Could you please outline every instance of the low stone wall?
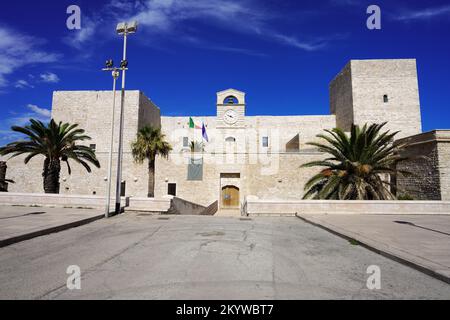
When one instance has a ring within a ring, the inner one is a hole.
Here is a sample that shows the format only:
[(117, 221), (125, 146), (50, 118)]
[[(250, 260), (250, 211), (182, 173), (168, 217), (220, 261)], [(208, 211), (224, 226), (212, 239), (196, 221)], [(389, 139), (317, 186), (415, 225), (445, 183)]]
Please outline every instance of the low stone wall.
[[(27, 193), (12, 193), (6, 192), (4, 193), (0, 193), (0, 205), (25, 206), (59, 207), (64, 208), (91, 208), (98, 209), (105, 208), (105, 197), (85, 195), (73, 195), (51, 194)], [(128, 206), (129, 198), (122, 197), (121, 202), (122, 206)], [(114, 207), (115, 198), (111, 200), (112, 207)]]
[(201, 215), (209, 215), (211, 216), (216, 214), (218, 210), (218, 201), (216, 201), (214, 202), (204, 210), (199, 214)]
[(131, 197), (129, 202), (129, 206), (125, 209), (128, 211), (142, 211), (149, 212), (166, 213), (169, 209), (171, 205), (171, 198), (153, 198), (135, 197)]
[(281, 215), (292, 216), (296, 214), (443, 214), (450, 215), (450, 201), (342, 201), (314, 200), (292, 201), (249, 200), (248, 200), (243, 205), (244, 215)]
[(206, 210), (206, 207), (194, 203), (180, 198), (174, 197), (171, 202), (171, 206), (167, 213), (169, 214), (184, 215), (199, 215)]

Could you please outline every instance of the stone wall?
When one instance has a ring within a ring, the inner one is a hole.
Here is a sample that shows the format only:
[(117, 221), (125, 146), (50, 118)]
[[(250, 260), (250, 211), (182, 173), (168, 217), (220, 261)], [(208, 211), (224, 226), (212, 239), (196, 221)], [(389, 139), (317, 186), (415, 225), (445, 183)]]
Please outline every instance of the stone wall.
[(397, 187), (399, 195), (409, 195), (418, 200), (450, 200), (450, 131), (440, 130), (425, 133), (409, 137), (396, 141), (397, 144), (407, 143), (408, 145), (402, 154), (403, 155), (411, 158), (411, 160), (405, 161), (398, 165), (398, 169), (409, 171), (412, 175), (397, 178)]
[(438, 143), (439, 165), (440, 179), (441, 199), (450, 201), (450, 131), (438, 131), (438, 137), (440, 140)]
[(275, 200), (262, 200), (248, 199), (243, 206), (244, 210), (243, 215), (261, 215), (266, 216), (270, 215), (283, 216), (289, 216), (307, 214), (351, 214), (360, 215), (379, 214), (386, 215), (437, 214), (450, 216), (450, 201), (352, 201), (328, 200), (279, 201)]
[[(108, 164), (111, 135), (112, 105), (112, 91), (55, 91), (53, 97), (52, 117), (57, 121), (76, 123), (93, 139), (84, 143), (88, 145), (95, 144), (97, 157), (102, 167), (98, 169), (92, 166), (92, 172), (89, 173), (80, 165), (71, 160), (72, 175), (68, 174), (67, 167), (62, 162), (60, 194), (105, 195), (107, 190)], [(122, 178), (126, 183), (126, 196), (147, 196), (148, 182), (148, 164), (135, 164), (131, 154), (131, 143), (136, 137), (138, 129), (147, 124), (151, 124), (156, 127), (160, 127), (160, 110), (139, 91), (126, 91), (124, 129), (124, 140), (123, 171)], [(25, 166), (23, 162), (24, 157), (13, 158), (8, 161), (9, 171), (9, 178), (15, 181), (8, 189), (12, 192), (29, 192), (38, 193), (43, 192), (42, 173), (43, 157), (37, 156)], [(112, 178), (112, 194), (115, 195), (115, 178), (117, 170), (117, 160), (120, 102), (120, 91), (116, 96), (116, 106), (114, 124), (115, 129), (113, 149)]]
[[(162, 197), (168, 194), (168, 183), (175, 183), (177, 187), (177, 196), (189, 201), (206, 206), (221, 198), (221, 187), (225, 185), (234, 185), (240, 189), (241, 203), (246, 195), (253, 195), (263, 198), (294, 199), (301, 199), (305, 182), (320, 169), (316, 168), (300, 169), (301, 165), (309, 161), (323, 159), (324, 155), (307, 145), (307, 142), (317, 141), (316, 135), (335, 126), (335, 115), (328, 116), (257, 116), (245, 117), (244, 128), (216, 128), (217, 117), (194, 117), (194, 121), (198, 123), (204, 122), (207, 126), (209, 142), (205, 144), (204, 153), (195, 155), (195, 157), (203, 157), (203, 181), (187, 181), (187, 164), (191, 154), (188, 148), (183, 148), (182, 144), (183, 136), (201, 141), (201, 130), (188, 129), (189, 117), (161, 117), (162, 128), (173, 148), (168, 160), (159, 158), (156, 162), (156, 176), (155, 197)], [(297, 151), (287, 148), (288, 143), (296, 136), (300, 137)], [(239, 174), (239, 178), (220, 178), (225, 173)], [(267, 148), (262, 146), (262, 136), (269, 136), (269, 144)], [(232, 142), (224, 141), (228, 137), (232, 137), (236, 140)]]
[(343, 69), (331, 82), (329, 87), (330, 107), (330, 113), (336, 115), (336, 126), (346, 131), (350, 131), (351, 126), (354, 122), (353, 111), (353, 92), (352, 83), (351, 62), (349, 62)]
[[(391, 60), (351, 60), (335, 79), (330, 83), (330, 109), (332, 114), (336, 114), (337, 126), (348, 131), (353, 123), (359, 125), (388, 122), (386, 128), (395, 131), (400, 131), (397, 137), (405, 137), (421, 133), (421, 116), (416, 61), (415, 59), (393, 59)], [(386, 94), (387, 101), (383, 100)]]

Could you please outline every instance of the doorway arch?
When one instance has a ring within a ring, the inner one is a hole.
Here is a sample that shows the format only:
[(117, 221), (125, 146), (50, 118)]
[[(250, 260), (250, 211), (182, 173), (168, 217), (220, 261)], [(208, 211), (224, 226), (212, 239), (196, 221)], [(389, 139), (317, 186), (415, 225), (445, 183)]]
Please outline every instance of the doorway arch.
[(239, 194), (239, 188), (235, 186), (231, 185), (229, 185), (222, 187), (221, 198), (222, 209), (223, 208), (238, 208), (240, 203)]

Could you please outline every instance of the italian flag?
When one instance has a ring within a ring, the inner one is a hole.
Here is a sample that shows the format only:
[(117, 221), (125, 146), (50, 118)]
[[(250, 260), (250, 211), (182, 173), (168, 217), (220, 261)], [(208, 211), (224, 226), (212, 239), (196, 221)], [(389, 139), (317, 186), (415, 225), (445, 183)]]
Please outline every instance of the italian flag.
[(189, 119), (189, 128), (202, 129), (202, 126), (200, 126), (194, 123), (194, 121), (191, 116)]

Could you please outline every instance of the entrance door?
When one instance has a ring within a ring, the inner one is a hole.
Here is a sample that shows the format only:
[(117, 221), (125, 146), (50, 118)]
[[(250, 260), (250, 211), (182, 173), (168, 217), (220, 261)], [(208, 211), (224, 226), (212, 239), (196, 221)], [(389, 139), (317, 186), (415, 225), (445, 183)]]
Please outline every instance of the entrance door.
[(234, 208), (239, 207), (239, 188), (238, 188), (234, 186), (226, 186), (222, 188), (222, 207), (225, 208)]

